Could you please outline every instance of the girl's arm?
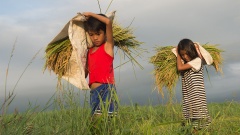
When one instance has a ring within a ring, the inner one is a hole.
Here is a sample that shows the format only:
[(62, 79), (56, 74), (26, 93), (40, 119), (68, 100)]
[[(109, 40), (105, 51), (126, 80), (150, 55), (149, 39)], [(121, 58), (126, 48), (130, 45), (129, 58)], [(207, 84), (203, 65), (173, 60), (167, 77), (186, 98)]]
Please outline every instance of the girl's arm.
[(187, 63), (186, 64), (182, 63), (182, 60), (180, 56), (176, 50), (177, 56), (177, 67), (178, 71), (181, 71), (186, 70), (192, 68), (192, 66)]
[(105, 51), (112, 56), (114, 56), (113, 50), (114, 46), (113, 35), (112, 25), (112, 21), (107, 17), (102, 16), (94, 13), (88, 12), (84, 12), (86, 13), (82, 13), (87, 17), (91, 17), (89, 16), (93, 17), (106, 24), (106, 38), (107, 36), (105, 47)]

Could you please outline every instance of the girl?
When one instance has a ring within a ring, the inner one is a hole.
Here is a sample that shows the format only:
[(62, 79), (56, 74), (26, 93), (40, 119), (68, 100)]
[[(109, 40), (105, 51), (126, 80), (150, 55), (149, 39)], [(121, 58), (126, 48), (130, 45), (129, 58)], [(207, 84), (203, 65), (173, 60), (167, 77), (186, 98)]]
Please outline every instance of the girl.
[(185, 120), (189, 121), (195, 129), (200, 129), (209, 125), (211, 121), (208, 112), (207, 106), (206, 95), (204, 85), (203, 68), (203, 64), (202, 56), (199, 50), (198, 45), (196, 45), (189, 39), (182, 39), (179, 43), (177, 47), (177, 68), (179, 72), (180, 70), (182, 77), (182, 85), (183, 107), (183, 113)]

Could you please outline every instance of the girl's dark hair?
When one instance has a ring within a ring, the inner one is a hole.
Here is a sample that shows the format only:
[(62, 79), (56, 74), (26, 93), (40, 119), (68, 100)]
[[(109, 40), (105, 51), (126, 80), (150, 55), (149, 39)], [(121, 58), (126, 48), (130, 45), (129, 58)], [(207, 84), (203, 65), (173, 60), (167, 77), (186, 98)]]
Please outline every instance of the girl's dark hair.
[[(84, 26), (86, 31), (92, 31), (99, 32), (101, 30), (105, 31), (103, 32), (106, 33), (106, 24), (93, 17), (89, 17), (87, 21), (85, 23), (84, 21)], [(103, 14), (97, 14), (105, 17), (107, 17)]]
[(197, 56), (198, 58), (198, 54), (194, 44), (193, 41), (192, 41), (189, 39), (183, 39), (179, 42), (178, 47), (178, 51), (177, 49), (178, 53), (179, 54), (180, 54), (180, 50), (185, 50), (187, 54), (191, 59), (191, 60), (196, 58)]

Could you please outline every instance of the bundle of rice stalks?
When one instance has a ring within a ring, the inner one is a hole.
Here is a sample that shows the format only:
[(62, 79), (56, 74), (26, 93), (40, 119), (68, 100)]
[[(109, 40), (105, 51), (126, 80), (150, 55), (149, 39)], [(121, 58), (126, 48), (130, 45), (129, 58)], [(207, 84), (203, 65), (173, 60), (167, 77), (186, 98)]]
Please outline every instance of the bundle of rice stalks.
[(217, 48), (218, 45), (210, 45), (206, 44), (201, 46), (208, 51), (211, 55), (213, 59), (213, 61), (212, 66), (215, 68), (216, 72), (224, 73), (222, 71), (222, 66), (221, 68), (223, 60), (223, 59), (221, 55), (221, 52), (222, 54), (223, 50)]
[(154, 68), (155, 82), (161, 95), (164, 96), (162, 88), (165, 87), (170, 91), (172, 91), (173, 87), (175, 87), (179, 76), (178, 72), (176, 68), (176, 56), (173, 54), (171, 50), (172, 50), (173, 46), (167, 46), (163, 47), (159, 47), (155, 48), (157, 54), (151, 57), (150, 60), (150, 64), (151, 62), (154, 66)]
[[(57, 74), (59, 79), (63, 76), (69, 68), (69, 60), (71, 56), (72, 48), (71, 42), (70, 41), (68, 37), (48, 45), (45, 51), (46, 53), (45, 57), (46, 59), (44, 70), (48, 69), (53, 71)], [(119, 25), (115, 22), (113, 25), (113, 34), (115, 46), (122, 50), (127, 57), (132, 61), (132, 59), (135, 63), (139, 64), (138, 63), (134, 58), (133, 54), (136, 55), (136, 51), (138, 54), (139, 52), (137, 51), (141, 49), (139, 47), (142, 42), (139, 42), (133, 34), (133, 30), (132, 29), (128, 27), (124, 28)], [(135, 52), (132, 51), (134, 50)]]
[(113, 34), (114, 42), (115, 46), (124, 52), (124, 56), (128, 56), (127, 57), (130, 61), (135, 63), (141, 67), (141, 66), (136, 60), (133, 55), (137, 56), (141, 54), (140, 53), (144, 51), (144, 49), (141, 49), (139, 46), (144, 43), (139, 41), (138, 41), (134, 35), (133, 34), (133, 29), (132, 29), (129, 27), (124, 28), (115, 22), (113, 24)]
[[(151, 62), (154, 66), (155, 83), (157, 87), (160, 94), (164, 97), (163, 90), (164, 87), (167, 88), (169, 93), (172, 93), (173, 89), (176, 85), (180, 75), (179, 74), (176, 67), (177, 67), (176, 62), (176, 57), (172, 51), (173, 46), (167, 46), (163, 47), (158, 47), (155, 49), (157, 53), (153, 56), (150, 59), (150, 64)], [(223, 52), (222, 50), (217, 48), (217, 45), (210, 45), (206, 44), (202, 46), (205, 49), (209, 52), (213, 59), (213, 62), (211, 66), (213, 66), (217, 72), (222, 72), (221, 67), (223, 59), (222, 60), (221, 52)]]
[(68, 63), (72, 53), (72, 46), (70, 41), (68, 37), (64, 39), (63, 39), (48, 45), (45, 51), (46, 53), (46, 57), (45, 55), (46, 60), (44, 68), (45, 71), (47, 67), (48, 69), (48, 70), (52, 71), (57, 75), (59, 79), (66, 73), (69, 67), (69, 63)]

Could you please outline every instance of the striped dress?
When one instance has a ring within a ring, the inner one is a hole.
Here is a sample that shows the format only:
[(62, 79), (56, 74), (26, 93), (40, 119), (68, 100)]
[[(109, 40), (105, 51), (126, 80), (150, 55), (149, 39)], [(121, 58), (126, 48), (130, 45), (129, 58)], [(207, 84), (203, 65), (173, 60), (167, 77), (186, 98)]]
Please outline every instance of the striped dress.
[(211, 120), (209, 115), (208, 113), (206, 96), (204, 84), (203, 69), (202, 63), (200, 66), (199, 64), (200, 69), (197, 71), (193, 69), (193, 68), (183, 72), (182, 77), (182, 85), (183, 105), (183, 113), (185, 120), (186, 120), (192, 124), (195, 128), (201, 128), (206, 127), (210, 124)]

